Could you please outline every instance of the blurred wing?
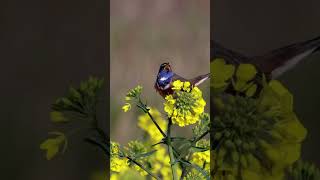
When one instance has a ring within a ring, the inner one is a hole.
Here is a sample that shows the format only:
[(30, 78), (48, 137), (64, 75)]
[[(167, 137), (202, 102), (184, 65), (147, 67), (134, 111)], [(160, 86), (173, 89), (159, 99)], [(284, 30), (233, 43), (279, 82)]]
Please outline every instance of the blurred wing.
[(197, 86), (204, 82), (205, 80), (209, 79), (210, 75), (210, 73), (207, 74), (198, 76), (196, 78), (190, 79), (186, 79), (176, 74), (174, 74), (172, 81), (172, 82), (176, 80), (185, 81), (189, 81), (193, 86)]
[(201, 84), (206, 81), (206, 80), (210, 78), (210, 73), (207, 74), (198, 76), (195, 78), (191, 80), (191, 83), (195, 86), (197, 86)]
[(267, 74), (271, 74), (272, 78), (276, 78), (283, 74), (285, 72), (291, 69), (296, 65), (303, 60), (308, 56), (319, 50), (320, 50), (320, 37), (318, 37), (311, 40), (303, 42), (297, 43), (281, 48), (272, 51), (262, 56), (258, 56), (253, 58), (253, 61), (263, 72)]
[(239, 53), (232, 50), (228, 49), (224, 47), (218, 43), (212, 40), (210, 40), (210, 61), (212, 61), (217, 58), (221, 58), (223, 59), (229, 64), (239, 65), (241, 63), (249, 63), (251, 59)]
[(184, 81), (189, 81), (189, 80), (184, 78), (181, 76), (177, 74), (174, 74), (172, 78), (172, 82), (173, 82), (177, 80)]

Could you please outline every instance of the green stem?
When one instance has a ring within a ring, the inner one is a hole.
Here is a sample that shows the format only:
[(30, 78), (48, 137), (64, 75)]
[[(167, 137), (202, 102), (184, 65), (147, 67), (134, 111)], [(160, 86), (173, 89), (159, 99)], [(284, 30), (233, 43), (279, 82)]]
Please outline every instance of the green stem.
[(177, 165), (179, 165), (175, 162), (175, 158), (173, 153), (173, 149), (171, 143), (171, 129), (172, 121), (170, 117), (169, 119), (167, 131), (167, 142), (168, 150), (170, 158), (171, 170), (172, 170), (173, 180), (178, 180), (177, 169)]
[(209, 130), (205, 132), (201, 135), (195, 139), (194, 139), (193, 143), (195, 143), (202, 139), (203, 137), (207, 135), (210, 131)]
[(127, 156), (126, 158), (128, 159), (135, 164), (148, 173), (149, 175), (158, 180), (160, 180), (160, 178), (155, 175), (150, 171), (147, 169), (142, 165), (138, 162), (131, 158), (132, 157)]
[(157, 123), (154, 119), (152, 115), (151, 115), (149, 111), (146, 113), (148, 114), (150, 118), (156, 126), (160, 132), (163, 136), (165, 139), (166, 135), (165, 134)]
[(147, 113), (150, 118), (155, 125), (159, 131), (163, 136), (165, 139), (166, 135), (155, 120), (151, 114), (150, 115), (149, 109), (147, 109), (145, 104), (143, 103), (142, 102), (140, 98), (139, 99), (139, 104), (137, 104), (138, 107), (146, 113)]

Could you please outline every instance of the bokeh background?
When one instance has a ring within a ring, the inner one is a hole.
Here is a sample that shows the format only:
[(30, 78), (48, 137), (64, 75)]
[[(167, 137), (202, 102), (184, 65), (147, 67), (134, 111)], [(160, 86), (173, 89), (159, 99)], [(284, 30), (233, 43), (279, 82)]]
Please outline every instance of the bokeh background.
[[(214, 39), (227, 47), (243, 53), (248, 56), (261, 55), (273, 49), (288, 45), (297, 42), (311, 39), (320, 35), (320, 13), (319, 9), (320, 5), (320, 1), (314, 0), (297, 1), (287, 0), (274, 0), (262, 1), (250, 0), (244, 1), (222, 0), (224, 1), (213, 0), (211, 9), (212, 19), (211, 35)], [(320, 143), (319, 139), (320, 133), (319, 129), (320, 87), (319, 81), (320, 75), (320, 52), (319, 52), (307, 58), (295, 68), (283, 75), (280, 79), (291, 91), (294, 96), (294, 107), (300, 120), (307, 129), (308, 133), (307, 137), (302, 146), (302, 157), (306, 160), (312, 161), (320, 168)]]
[[(137, 127), (137, 117), (143, 113), (139, 111), (135, 111), (136, 107), (133, 106), (132, 111), (125, 113), (120, 109), (125, 102), (124, 98), (128, 90), (138, 85), (143, 86), (143, 96), (147, 101), (150, 107), (154, 107), (163, 112), (163, 100), (161, 96), (157, 94), (154, 88), (154, 84), (160, 64), (164, 62), (169, 62), (176, 73), (186, 78), (192, 78), (198, 75), (210, 72), (209, 62), (210, 46), (209, 42), (210, 34), (210, 0), (197, 1), (191, 0), (163, 0), (159, 1), (141, 0), (136, 1), (128, 0), (111, 0), (110, 45), (111, 58), (110, 65), (110, 88), (111, 128), (111, 139), (125, 145), (129, 140), (141, 139), (142, 130)], [(205, 100), (209, 101), (209, 80), (200, 86), (204, 92)], [(188, 132), (182, 128), (177, 128), (175, 132), (184, 132), (184, 136), (190, 134), (190, 128)]]

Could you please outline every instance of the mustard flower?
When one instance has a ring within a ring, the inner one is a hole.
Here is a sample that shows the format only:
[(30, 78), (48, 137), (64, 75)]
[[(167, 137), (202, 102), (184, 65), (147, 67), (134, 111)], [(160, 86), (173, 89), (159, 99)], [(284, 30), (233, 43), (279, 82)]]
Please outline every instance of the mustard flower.
[(222, 59), (217, 59), (210, 63), (210, 69), (213, 78), (210, 79), (210, 85), (215, 88), (215, 89), (220, 91), (225, 89), (226, 88), (228, 84), (227, 81), (233, 76), (235, 69), (235, 67), (231, 65), (226, 64), (224, 60)]
[[(241, 64), (234, 75), (236, 80), (232, 84), (235, 92), (245, 92), (245, 95), (220, 93), (213, 96), (213, 101), (215, 109), (214, 118), (212, 124), (212, 133), (214, 148), (216, 172), (215, 178), (220, 179), (244, 179), (267, 180), (279, 180), (284, 179), (286, 169), (300, 158), (301, 142), (305, 139), (307, 131), (302, 125), (293, 111), (293, 96), (279, 81), (273, 80), (270, 83), (262, 82), (263, 86), (261, 92), (256, 92), (256, 88), (250, 89), (252, 87), (257, 87), (251, 81), (256, 74), (256, 70), (252, 65), (246, 64)], [(252, 98), (252, 95), (258, 93), (258, 97)], [(224, 82), (229, 82), (227, 77)], [(229, 84), (224, 85), (229, 87)]]
[(179, 80), (173, 82), (173, 88), (176, 92), (172, 95), (169, 95), (165, 97), (164, 110), (172, 120), (173, 124), (177, 124), (177, 125), (182, 127), (188, 125), (193, 124), (199, 121), (199, 116), (204, 112), (204, 108), (206, 104), (202, 96), (202, 93), (200, 89), (196, 87), (192, 88), (190, 82), (182, 82)]
[(116, 155), (114, 156), (118, 156), (120, 151), (119, 147), (120, 149), (120, 147), (119, 143), (117, 143), (113, 141), (111, 141), (110, 144), (110, 155), (112, 156)]
[(117, 172), (121, 172), (126, 170), (128, 168), (127, 159), (123, 158), (115, 157), (111, 157), (110, 160), (110, 167), (111, 171)]
[(196, 152), (192, 154), (191, 162), (195, 163), (196, 164), (201, 167), (205, 164), (207, 168), (208, 166), (209, 168), (210, 160), (210, 150), (205, 150), (207, 151), (200, 152)]
[(136, 98), (141, 94), (142, 90), (142, 86), (138, 85), (138, 86), (132, 89), (130, 89), (126, 96), (126, 100), (131, 100), (132, 98)]
[(129, 103), (125, 103), (125, 104), (122, 108), (124, 112), (126, 112), (130, 110), (131, 108), (131, 104)]
[[(142, 129), (147, 132), (150, 138), (151, 143), (156, 143), (160, 141), (163, 137), (155, 125), (150, 119), (149, 115), (148, 114), (144, 114), (138, 117), (138, 126)], [(167, 127), (167, 124), (165, 120), (161, 117), (161, 113), (156, 109), (154, 108), (150, 108), (149, 112), (153, 117), (159, 126), (163, 131), (166, 131)]]
[(142, 176), (136, 171), (132, 169), (129, 168), (125, 170), (118, 173), (111, 173), (110, 178), (110, 180), (133, 180), (135, 179), (139, 180), (143, 180), (147, 179), (143, 176)]
[(134, 88), (129, 90), (126, 95), (125, 100), (126, 101), (125, 105), (122, 106), (122, 110), (125, 112), (129, 111), (131, 108), (131, 104), (129, 102), (135, 99), (138, 99), (139, 98), (142, 91), (142, 86), (138, 85), (138, 86)]

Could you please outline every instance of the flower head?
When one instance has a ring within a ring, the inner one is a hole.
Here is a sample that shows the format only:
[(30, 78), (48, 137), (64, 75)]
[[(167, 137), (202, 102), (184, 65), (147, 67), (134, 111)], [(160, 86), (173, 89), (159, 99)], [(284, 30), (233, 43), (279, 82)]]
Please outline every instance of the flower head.
[[(301, 124), (293, 111), (293, 98), (291, 93), (278, 81), (272, 80), (270, 83), (262, 82), (263, 86), (261, 91), (257, 91), (255, 84), (251, 81), (257, 73), (253, 65), (245, 64), (241, 64), (238, 68), (235, 74), (235, 82), (226, 86), (233, 85), (233, 90), (237, 92), (236, 94), (216, 93), (212, 100), (215, 113), (212, 123), (212, 134), (214, 147), (215, 155), (215, 165), (218, 170), (216, 174), (217, 179), (231, 178), (236, 179), (283, 179), (285, 174), (285, 170), (293, 164), (300, 157), (301, 143), (306, 136), (306, 130)], [(258, 94), (254, 98), (252, 94)]]
[(110, 154), (111, 156), (116, 155), (116, 156), (119, 155), (120, 151), (120, 147), (119, 143), (112, 141), (110, 143)]
[(111, 171), (117, 172), (121, 172), (126, 170), (128, 168), (127, 159), (123, 158), (115, 157), (111, 157), (110, 162), (110, 167)]
[(179, 80), (173, 82), (173, 88), (175, 92), (173, 95), (169, 95), (165, 97), (166, 102), (164, 104), (164, 110), (172, 120), (173, 124), (176, 124), (182, 127), (188, 125), (193, 124), (199, 121), (199, 116), (204, 112), (204, 108), (206, 104), (202, 96), (202, 93), (200, 89), (196, 87), (192, 88), (190, 82), (182, 82)]
[[(191, 157), (191, 161), (200, 167), (204, 167), (206, 170), (210, 170), (210, 142), (204, 138), (196, 143), (196, 147), (201, 148), (205, 149), (204, 150), (199, 152), (194, 152)], [(206, 149), (208, 150), (205, 150)]]
[(131, 108), (131, 104), (129, 103), (125, 103), (125, 104), (122, 108), (124, 112), (126, 112), (130, 110)]
[(132, 89), (130, 89), (126, 96), (128, 98), (126, 99), (136, 98), (141, 94), (142, 90), (142, 86), (138, 85), (138, 86)]
[(142, 86), (138, 85), (138, 86), (134, 88), (129, 90), (126, 95), (125, 100), (126, 101), (125, 105), (122, 106), (122, 110), (125, 112), (129, 111), (131, 108), (131, 104), (129, 103), (130, 101), (139, 99), (140, 95), (142, 91)]

